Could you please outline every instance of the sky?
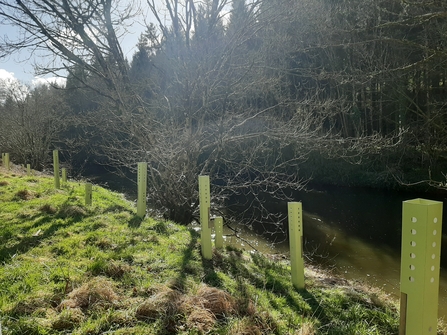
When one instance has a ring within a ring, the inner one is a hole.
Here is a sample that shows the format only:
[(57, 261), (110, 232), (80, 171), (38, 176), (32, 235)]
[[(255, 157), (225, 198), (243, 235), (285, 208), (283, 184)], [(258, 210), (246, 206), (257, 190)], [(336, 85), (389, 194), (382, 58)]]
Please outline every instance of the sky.
[[(19, 53), (12, 54), (0, 59), (0, 80), (17, 80), (22, 84), (30, 86), (33, 86), (50, 81), (65, 82), (60, 77), (57, 81), (55, 77), (46, 76), (45, 78), (36, 76), (34, 70), (34, 63), (39, 62), (39, 58), (31, 54), (28, 50), (24, 50)], [(143, 24), (144, 20), (149, 21), (153, 21), (148, 13), (146, 8), (144, 15), (144, 19), (137, 20), (128, 30), (130, 31), (122, 42), (123, 51), (127, 59), (131, 60), (133, 55), (136, 50), (136, 46), (140, 35), (146, 28)], [(0, 25), (0, 36), (6, 36), (10, 39), (17, 35), (18, 31), (15, 27)]]
[[(0, 59), (0, 79), (17, 80), (22, 84), (29, 86), (33, 86), (50, 81), (56, 81), (60, 84), (66, 81), (61, 78), (49, 77), (36, 77), (34, 69), (34, 64), (39, 62), (39, 58), (29, 53), (29, 50), (24, 50), (19, 53), (12, 54)], [(128, 1), (141, 6), (141, 12), (139, 16), (130, 27), (127, 27), (128, 33), (121, 42), (121, 45), (126, 58), (130, 61), (137, 48), (136, 46), (141, 33), (145, 31), (145, 23), (148, 24), (151, 22), (156, 23), (155, 18), (148, 8), (145, 8), (146, 1), (142, 0), (120, 0), (123, 5)], [(18, 31), (15, 27), (0, 25), (0, 38), (5, 36), (11, 39), (17, 35)], [(158, 6), (160, 18), (165, 21), (164, 25), (169, 21), (166, 9), (162, 4), (162, 0), (154, 0), (156, 6)]]
[[(48, 76), (45, 78), (36, 76), (34, 70), (34, 63), (39, 62), (39, 58), (29, 54), (29, 51), (26, 50), (19, 53), (10, 55), (4, 58), (0, 58), (0, 79), (16, 79), (26, 85), (35, 85), (50, 80), (55, 79)], [(140, 24), (136, 24), (131, 28), (131, 32), (123, 42), (122, 46), (126, 57), (130, 60), (133, 54), (136, 50), (136, 46), (139, 37), (144, 28)], [(0, 26), (0, 34), (11, 36), (14, 36), (17, 32), (14, 27), (4, 26)]]

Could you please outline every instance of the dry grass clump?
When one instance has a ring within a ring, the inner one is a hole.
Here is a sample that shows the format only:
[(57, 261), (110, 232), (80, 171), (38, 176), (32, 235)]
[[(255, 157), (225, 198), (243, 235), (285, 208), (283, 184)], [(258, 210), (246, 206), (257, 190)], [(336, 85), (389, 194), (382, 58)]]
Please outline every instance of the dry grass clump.
[(315, 325), (312, 323), (306, 322), (302, 324), (301, 329), (295, 332), (295, 335), (315, 335), (316, 333)]
[(21, 315), (23, 314), (28, 315), (32, 314), (40, 309), (42, 309), (50, 307), (50, 303), (48, 301), (48, 297), (44, 296), (40, 296), (40, 297), (31, 298), (29, 299), (20, 301), (16, 303), (12, 309), (13, 313), (14, 314)]
[(155, 294), (145, 301), (137, 308), (136, 313), (136, 317), (139, 319), (156, 319), (162, 316), (169, 317), (170, 315), (174, 315), (178, 314), (180, 305), (181, 305), (182, 295), (179, 291), (171, 289), (165, 286), (164, 286), (159, 289), (159, 292)]
[(85, 319), (85, 315), (80, 308), (68, 308), (62, 310), (53, 321), (51, 325), (53, 329), (61, 331), (63, 330), (72, 329), (79, 324)]
[(246, 315), (240, 319), (236, 320), (231, 326), (227, 334), (234, 335), (267, 335), (274, 334), (278, 333), (278, 326), (275, 321), (270, 314), (266, 311), (258, 312), (254, 309), (254, 315)]
[(236, 303), (234, 298), (224, 291), (219, 289), (202, 284), (197, 291), (196, 296), (198, 304), (199, 304), (212, 313), (217, 316), (222, 316), (229, 315), (234, 313), (236, 309)]
[(262, 335), (263, 333), (259, 327), (253, 323), (253, 321), (249, 318), (245, 318), (241, 320), (237, 320), (228, 331), (228, 335)]
[(132, 267), (131, 266), (127, 264), (114, 261), (112, 261), (107, 267), (105, 270), (105, 274), (110, 277), (116, 279), (122, 278), (125, 274), (130, 272), (132, 271)]
[(227, 317), (236, 313), (236, 300), (226, 292), (222, 290), (202, 284), (198, 289), (194, 296), (188, 295), (183, 297), (180, 307), (181, 312), (186, 316), (186, 324), (189, 329), (197, 329), (199, 332), (206, 333), (212, 329), (218, 318)]
[(236, 303), (235, 299), (225, 292), (219, 289), (202, 284), (198, 289), (195, 295), (191, 295), (183, 294), (179, 291), (165, 286), (158, 288), (156, 293), (142, 303), (136, 310), (136, 317), (139, 319), (148, 319), (153, 320), (163, 318), (167, 321), (171, 320), (179, 315), (183, 315), (186, 323), (185, 326), (191, 329), (195, 329), (202, 333), (207, 333), (214, 327), (218, 317), (230, 316), (236, 312)]
[(438, 324), (437, 335), (443, 335), (447, 334), (447, 325), (445, 320), (443, 319), (438, 319)]
[(95, 245), (99, 248), (103, 250), (111, 249), (115, 249), (117, 245), (113, 243), (114, 242), (110, 239), (106, 237), (101, 237), (100, 239), (96, 241)]
[(87, 213), (85, 209), (79, 206), (73, 205), (69, 205), (71, 206), (65, 206), (60, 209), (59, 215), (63, 218), (77, 218), (87, 216)]
[(37, 183), (38, 181), (39, 180), (33, 177), (28, 177), (27, 182), (30, 183)]
[(15, 196), (16, 199), (25, 200), (30, 200), (34, 198), (35, 198), (35, 196), (34, 192), (30, 191), (31, 190), (23, 189), (25, 190), (21, 190), (16, 193)]
[(118, 301), (119, 297), (112, 282), (103, 277), (96, 277), (79, 287), (68, 294), (68, 299), (61, 302), (58, 309), (71, 308), (78, 308), (89, 309), (93, 308), (98, 309), (104, 309), (113, 306)]
[(216, 318), (214, 314), (210, 311), (206, 309), (198, 307), (191, 312), (186, 320), (186, 324), (189, 329), (196, 329), (202, 333), (208, 333), (214, 326), (216, 322)]
[(39, 209), (40, 212), (48, 214), (55, 214), (57, 211), (56, 207), (53, 206), (49, 204), (42, 205)]
[(7, 181), (0, 181), (0, 186), (8, 186), (10, 183)]

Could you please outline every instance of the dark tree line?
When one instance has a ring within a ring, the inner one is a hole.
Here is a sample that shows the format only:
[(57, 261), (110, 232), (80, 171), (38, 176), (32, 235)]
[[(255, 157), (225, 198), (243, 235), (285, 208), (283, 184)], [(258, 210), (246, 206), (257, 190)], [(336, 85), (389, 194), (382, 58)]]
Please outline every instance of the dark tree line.
[[(437, 187), (444, 187), (446, 140), (446, 42), (447, 6), (443, 1), (315, 0), (209, 0), (205, 1), (181, 0), (145, 1), (155, 20), (140, 37), (137, 51), (129, 61), (123, 56), (119, 40), (126, 34), (125, 26), (138, 15), (141, 4), (132, 3), (123, 7), (119, 1), (109, 0), (70, 1), (33, 0), (29, 1), (0, 1), (0, 18), (6, 23), (15, 25), (23, 30), (22, 40), (9, 41), (6, 37), (0, 44), (0, 54), (29, 47), (45, 51), (56, 59), (55, 66), (44, 65), (40, 70), (45, 73), (58, 73), (61, 68), (68, 77), (65, 89), (47, 89), (56, 105), (48, 122), (52, 122), (64, 115), (69, 121), (66, 126), (53, 131), (43, 150), (48, 155), (53, 146), (72, 153), (70, 159), (75, 169), (87, 160), (133, 172), (138, 161), (149, 162), (149, 199), (168, 218), (187, 224), (193, 219), (197, 208), (197, 175), (212, 174), (216, 206), (230, 197), (248, 193), (253, 205), (267, 213), (260, 195), (266, 193), (285, 200), (292, 190), (302, 188), (311, 176), (317, 181), (376, 186), (425, 181)], [(1, 105), (2, 122), (7, 123), (20, 109), (19, 105), (33, 106), (33, 98), (20, 99)], [(14, 146), (9, 136), (0, 137), (0, 148), (15, 155), (17, 160), (29, 159), (18, 154), (23, 143)], [(39, 114), (27, 115), (30, 121)]]

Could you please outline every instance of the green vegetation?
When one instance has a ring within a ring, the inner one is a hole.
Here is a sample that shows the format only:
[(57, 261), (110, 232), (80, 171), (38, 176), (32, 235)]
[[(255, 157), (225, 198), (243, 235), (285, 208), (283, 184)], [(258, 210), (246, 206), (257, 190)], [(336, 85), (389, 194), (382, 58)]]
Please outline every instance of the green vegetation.
[(4, 334), (261, 334), (396, 334), (398, 329), (398, 312), (395, 304), (379, 291), (330, 276), (326, 273), (310, 267), (306, 271), (306, 290), (296, 290), (291, 286), (289, 263), (255, 253), (249, 253), (229, 247), (225, 250), (214, 251), (213, 261), (204, 261), (200, 254), (200, 234), (193, 229), (170, 222), (146, 218), (142, 221), (135, 216), (135, 207), (120, 195), (95, 186), (92, 207), (83, 206), (83, 184), (73, 182), (63, 185), (61, 190), (54, 190), (52, 179), (45, 176), (27, 177), (17, 170), (10, 172), (0, 169), (0, 317)]

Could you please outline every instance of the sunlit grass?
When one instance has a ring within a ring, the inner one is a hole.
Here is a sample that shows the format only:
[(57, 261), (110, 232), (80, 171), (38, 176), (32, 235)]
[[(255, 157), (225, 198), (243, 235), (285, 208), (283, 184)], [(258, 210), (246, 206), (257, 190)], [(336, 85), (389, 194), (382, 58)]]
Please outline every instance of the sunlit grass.
[(84, 185), (73, 181), (55, 190), (51, 176), (28, 177), (0, 169), (0, 317), (4, 334), (260, 334), (396, 334), (398, 329), (398, 314), (395, 304), (387, 301), (380, 291), (369, 291), (345, 281), (327, 283), (328, 275), (310, 268), (306, 273), (307, 290), (295, 290), (291, 284), (289, 263), (278, 262), (256, 253), (248, 253), (232, 248), (214, 251), (212, 262), (203, 260), (200, 253), (200, 235), (195, 230), (169, 222), (146, 218), (142, 221), (136, 217), (134, 205), (119, 195), (94, 185), (93, 206), (84, 206)]

